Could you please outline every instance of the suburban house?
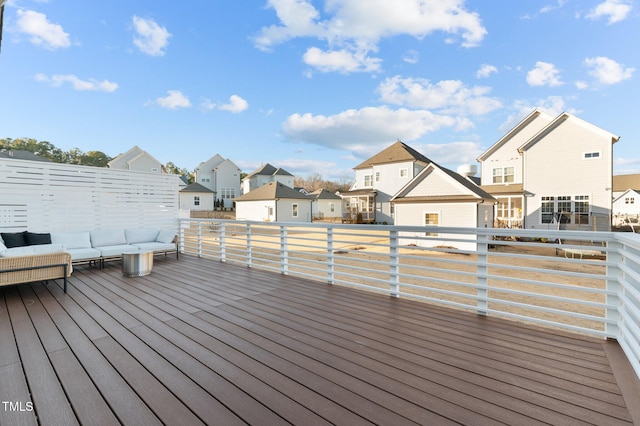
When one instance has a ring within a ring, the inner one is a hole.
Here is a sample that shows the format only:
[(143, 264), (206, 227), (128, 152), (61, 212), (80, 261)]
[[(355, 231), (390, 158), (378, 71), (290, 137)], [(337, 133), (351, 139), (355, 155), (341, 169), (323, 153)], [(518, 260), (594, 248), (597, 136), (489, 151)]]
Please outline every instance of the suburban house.
[(165, 173), (162, 163), (155, 158), (150, 154), (137, 146), (135, 146), (124, 153), (119, 155), (110, 161), (108, 163), (108, 167), (112, 169), (139, 171), (157, 173)]
[(29, 151), (23, 150), (16, 150), (11, 149), (7, 150), (0, 150), (0, 158), (23, 160), (33, 161), (52, 162), (48, 159), (47, 159)]
[(252, 191), (235, 198), (236, 206), (236, 219), (239, 220), (294, 222), (312, 222), (312, 210), (313, 196), (303, 194), (280, 182), (269, 182)]
[(393, 144), (355, 167), (355, 181), (350, 190), (339, 194), (343, 199), (345, 211), (344, 215), (346, 220), (352, 222), (359, 218), (365, 223), (394, 223), (394, 214), (391, 200), (393, 196), (419, 174), (432, 161), (404, 143), (399, 140)]
[(622, 226), (630, 224), (637, 226), (640, 224), (640, 174), (623, 175), (613, 176), (613, 205), (612, 224), (615, 226)]
[(179, 202), (181, 210), (210, 211), (214, 210), (215, 192), (195, 181), (179, 191)]
[(281, 183), (291, 188), (294, 188), (294, 177), (292, 174), (281, 168), (277, 168), (267, 163), (259, 169), (248, 175), (242, 180), (242, 193), (246, 194), (268, 183), (275, 182)]
[(225, 159), (217, 153), (216, 155), (206, 161), (201, 163), (195, 170), (195, 182), (207, 188), (214, 193), (215, 198), (222, 200), (225, 208), (233, 208), (233, 199), (240, 194), (240, 176), (241, 170), (230, 159)]
[[(428, 165), (413, 179), (392, 198), (395, 209), (395, 225), (404, 226), (458, 227), (476, 228), (481, 227), (493, 227), (494, 198), (475, 184), (470, 178), (442, 167), (432, 162)], [(402, 244), (415, 244), (421, 246), (453, 246), (460, 249), (472, 250), (476, 249), (475, 235), (462, 235), (450, 236), (458, 241), (447, 241), (447, 235), (428, 230), (426, 236), (434, 236), (435, 240), (415, 239), (410, 238), (416, 234), (401, 232)], [(424, 232), (420, 232), (420, 237), (425, 236)], [(467, 238), (469, 242), (459, 241)]]
[(313, 219), (324, 220), (341, 220), (342, 216), (342, 198), (334, 193), (330, 192), (325, 189), (319, 189), (310, 193), (310, 195), (314, 197), (314, 201), (312, 205), (312, 215)]
[(534, 229), (558, 229), (610, 230), (612, 202), (612, 158), (613, 144), (619, 140), (617, 136), (566, 112), (554, 117), (536, 108), (477, 159), (481, 164), (481, 188), (498, 200), (495, 213), (495, 226)]

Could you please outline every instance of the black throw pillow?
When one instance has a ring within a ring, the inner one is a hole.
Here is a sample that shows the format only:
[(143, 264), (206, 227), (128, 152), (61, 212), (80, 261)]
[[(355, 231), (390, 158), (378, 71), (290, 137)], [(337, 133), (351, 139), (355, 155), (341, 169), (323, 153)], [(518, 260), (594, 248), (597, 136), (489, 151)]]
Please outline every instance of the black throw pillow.
[(26, 231), (19, 233), (0, 233), (6, 247), (9, 248), (26, 246), (27, 244), (25, 237)]
[(51, 244), (51, 235), (48, 233), (37, 233), (27, 232), (25, 235), (26, 245), (34, 245)]

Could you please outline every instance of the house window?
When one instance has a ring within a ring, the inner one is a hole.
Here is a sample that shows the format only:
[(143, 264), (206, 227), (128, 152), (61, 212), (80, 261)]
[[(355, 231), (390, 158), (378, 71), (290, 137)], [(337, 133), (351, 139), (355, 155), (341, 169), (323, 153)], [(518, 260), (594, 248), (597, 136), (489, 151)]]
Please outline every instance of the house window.
[(577, 195), (572, 198), (572, 196), (542, 197), (541, 214), (542, 223), (553, 223), (554, 216), (559, 223), (585, 224), (589, 224), (590, 208), (589, 195)]
[(329, 203), (330, 212), (335, 212), (335, 204), (333, 203)]
[(600, 152), (586, 152), (588, 153), (584, 153), (584, 159), (591, 159), (600, 158)]
[(373, 175), (365, 175), (364, 178), (364, 186), (367, 187), (372, 187), (373, 185)]
[(150, 169), (152, 170), (150, 171), (154, 172), (158, 172), (158, 168), (154, 168), (156, 167)]
[(625, 197), (625, 204), (635, 204), (635, 198), (633, 197)]
[(552, 223), (553, 221), (554, 207), (555, 201), (554, 197), (550, 196), (542, 196), (541, 213), (541, 223)]
[(506, 167), (502, 168), (493, 168), (493, 184), (506, 183), (513, 183), (515, 180), (515, 167)]
[(408, 175), (408, 169), (406, 168), (400, 169), (400, 178), (406, 178)]
[[(437, 213), (425, 213), (424, 220), (425, 226), (439, 226), (439, 214)], [(439, 233), (427, 232), (424, 234), (427, 236), (437, 236), (438, 234)]]
[(273, 216), (273, 207), (269, 206), (271, 207), (268, 207), (268, 216)]
[(235, 188), (221, 188), (221, 197), (224, 199), (230, 199), (235, 198)]
[(293, 205), (292, 203), (292, 217), (298, 217), (298, 204), (294, 203)]
[(574, 209), (575, 213), (575, 224), (589, 224), (589, 195), (579, 195), (575, 197)]
[(559, 214), (560, 219), (560, 223), (571, 223), (571, 215), (572, 211), (571, 202), (571, 196), (558, 196), (557, 199), (557, 211)]
[(380, 181), (380, 172), (375, 172), (375, 181), (378, 182)]
[(198, 196), (194, 196), (194, 206), (199, 206), (200, 204), (200, 197)]

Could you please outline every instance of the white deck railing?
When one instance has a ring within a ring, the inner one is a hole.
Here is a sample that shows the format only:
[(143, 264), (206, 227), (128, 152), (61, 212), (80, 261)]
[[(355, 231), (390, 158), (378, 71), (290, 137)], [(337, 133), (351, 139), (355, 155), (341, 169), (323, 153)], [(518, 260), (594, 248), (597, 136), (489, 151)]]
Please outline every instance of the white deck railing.
[(309, 278), (323, 282), (349, 286), (461, 309), (484, 315), (493, 315), (545, 326), (558, 327), (575, 332), (617, 339), (640, 378), (640, 236), (635, 234), (567, 231), (384, 226), (372, 225), (270, 223), (203, 219), (186, 219), (181, 221), (180, 242), (181, 250), (186, 253)]

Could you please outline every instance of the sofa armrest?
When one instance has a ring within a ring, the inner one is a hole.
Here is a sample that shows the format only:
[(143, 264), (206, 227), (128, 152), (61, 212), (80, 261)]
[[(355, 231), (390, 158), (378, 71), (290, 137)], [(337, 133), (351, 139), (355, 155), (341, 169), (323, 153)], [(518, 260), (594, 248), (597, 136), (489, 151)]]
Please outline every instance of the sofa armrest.
[(49, 254), (8, 257), (0, 258), (0, 286), (7, 285), (62, 278), (64, 279), (64, 290), (66, 294), (67, 279), (72, 273), (71, 256), (68, 252), (47, 253)]

